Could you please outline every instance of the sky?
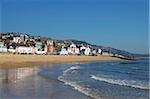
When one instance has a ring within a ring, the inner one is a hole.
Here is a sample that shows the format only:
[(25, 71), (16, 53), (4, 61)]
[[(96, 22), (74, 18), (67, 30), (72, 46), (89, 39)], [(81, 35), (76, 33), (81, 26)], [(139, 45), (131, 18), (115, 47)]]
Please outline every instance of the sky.
[(0, 28), (1, 32), (18, 32), (27, 33), (32, 35), (43, 36), (49, 36), (56, 39), (74, 39), (79, 40), (86, 41), (92, 44), (102, 45), (108, 47), (112, 47), (124, 50), (135, 53), (148, 53), (149, 49), (148, 48), (148, 19), (148, 0), (1, 0), (0, 9), (1, 7), (0, 16)]

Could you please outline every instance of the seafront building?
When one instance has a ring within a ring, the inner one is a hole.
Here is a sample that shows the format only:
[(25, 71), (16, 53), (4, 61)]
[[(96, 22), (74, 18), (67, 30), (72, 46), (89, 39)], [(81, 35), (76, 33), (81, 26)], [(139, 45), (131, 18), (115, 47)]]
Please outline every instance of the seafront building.
[(54, 41), (52, 40), (48, 40), (46, 41), (47, 49), (47, 54), (53, 54), (54, 50), (55, 50), (54, 45)]
[(16, 48), (15, 52), (18, 54), (34, 54), (35, 52), (35, 48), (30, 46), (31, 47), (22, 46), (20, 46)]
[[(35, 36), (31, 36), (27, 34), (19, 33), (0, 33), (0, 53), (6, 53), (23, 54), (33, 54), (48, 55), (46, 54), (53, 55), (78, 55), (95, 56), (99, 55), (110, 56), (115, 56), (109, 50), (105, 50), (98, 48), (94, 48), (88, 44), (87, 44), (84, 42), (80, 43), (79, 41), (74, 42), (70, 40), (54, 40), (50, 38), (46, 37)], [(118, 54), (117, 56), (119, 56)], [(122, 57), (121, 55), (120, 57)]]
[(63, 46), (62, 47), (60, 53), (60, 55), (68, 55), (69, 54), (67, 50), (67, 47)]
[(80, 54), (79, 47), (78, 49), (76, 45), (72, 43), (68, 48), (67, 52), (68, 50), (68, 54), (72, 55), (76, 55)]
[(4, 42), (0, 42), (0, 51), (1, 53), (5, 53), (8, 52), (8, 51), (5, 45), (4, 46)]
[(88, 47), (86, 47), (82, 45), (80, 48), (80, 51), (82, 55), (87, 55), (87, 56), (91, 54), (91, 49)]

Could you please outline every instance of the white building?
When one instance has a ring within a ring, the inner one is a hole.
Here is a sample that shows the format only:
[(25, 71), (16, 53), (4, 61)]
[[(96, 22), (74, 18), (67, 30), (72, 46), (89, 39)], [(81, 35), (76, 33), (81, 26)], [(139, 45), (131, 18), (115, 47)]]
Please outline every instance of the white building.
[(37, 50), (34, 52), (38, 55), (46, 55), (47, 53), (47, 51)]
[(98, 53), (101, 54), (102, 52), (102, 50), (100, 49), (98, 49)]
[(91, 50), (89, 47), (82, 46), (80, 49), (81, 52), (83, 52), (83, 54), (88, 56), (89, 54), (90, 56)]
[(90, 55), (91, 50), (88, 46), (85, 50), (84, 54), (88, 56), (89, 55)]
[(97, 54), (97, 50), (93, 49), (95, 50), (92, 50), (92, 54), (96, 55)]
[(41, 42), (35, 42), (35, 53), (39, 55), (43, 55), (47, 54), (47, 46), (45, 45)]
[(33, 47), (20, 46), (16, 48), (16, 53), (21, 54), (34, 54), (35, 52), (35, 48)]
[(0, 52), (3, 52), (1, 53), (5, 52), (4, 53), (7, 52), (7, 48), (4, 46), (4, 42), (0, 42)]
[(75, 44), (71, 44), (67, 51), (68, 51), (68, 54), (80, 54), (80, 52), (79, 48), (77, 48)]
[(60, 55), (68, 55), (68, 54), (67, 47), (66, 49), (63, 45), (60, 52)]
[(37, 42), (39, 41), (35, 42), (35, 47), (38, 51), (38, 49), (42, 49), (43, 44), (41, 43), (43, 42)]
[(75, 54), (80, 54), (80, 52), (79, 48), (76, 48), (75, 50)]
[(14, 49), (11, 45), (8, 50), (8, 52), (12, 53), (16, 53), (16, 49)]
[(47, 53), (47, 46), (45, 44), (45, 48), (39, 49), (35, 48), (35, 54), (42, 55), (46, 55)]
[(20, 43), (21, 42), (21, 38), (19, 37), (13, 37), (13, 41), (11, 42)]
[(104, 56), (110, 56), (109, 52), (107, 51), (103, 51), (102, 54)]

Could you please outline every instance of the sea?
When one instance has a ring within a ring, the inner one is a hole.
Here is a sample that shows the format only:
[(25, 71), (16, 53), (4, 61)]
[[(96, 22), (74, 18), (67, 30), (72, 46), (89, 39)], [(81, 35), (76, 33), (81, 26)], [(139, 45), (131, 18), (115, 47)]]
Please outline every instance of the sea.
[[(41, 71), (41, 75), (45, 76), (46, 75), (53, 75), (53, 77), (57, 77), (59, 81), (63, 82), (66, 86), (71, 86), (73, 89), (78, 91), (86, 95), (96, 99), (149, 99), (149, 91), (150, 87), (149, 78), (149, 59), (144, 59), (146, 60), (138, 60), (124, 61), (120, 61), (100, 62), (80, 63), (72, 64), (68, 64), (59, 66), (55, 66), (54, 70), (47, 70), (46, 67), (43, 71), (43, 74)], [(50, 71), (55, 71), (53, 72), (49, 72)], [(44, 72), (47, 71), (49, 71), (48, 72)]]
[[(65, 86), (76, 92), (80, 93), (90, 98), (87, 99), (149, 99), (149, 91), (150, 87), (149, 76), (149, 59), (145, 59), (143, 60), (139, 60), (119, 61), (110, 61), (96, 62), (78, 63), (60, 64), (50, 65), (46, 65), (39, 67), (36, 70), (36, 75), (34, 71), (34, 78), (34, 79), (32, 77), (29, 81), (29, 76), (25, 79), (24, 80), (24, 84), (27, 84), (32, 83), (32, 87), (33, 86), (38, 89), (43, 89), (40, 91), (36, 91), (33, 93), (40, 94), (46, 92), (48, 92), (52, 86), (55, 91), (54, 87), (62, 85)], [(25, 90), (23, 88), (19, 89), (21, 85), (19, 87), (19, 82), (12, 88), (14, 89), (7, 89), (10, 94), (11, 90), (15, 89), (16, 93), (18, 91), (21, 95), (20, 91)], [(26, 88), (30, 85), (25, 85), (26, 91), (23, 91), (24, 95), (25, 94), (24, 98), (27, 96), (34, 95), (28, 93), (32, 90), (30, 88)], [(3, 91), (2, 95), (3, 94), (5, 94), (5, 98), (7, 92), (2, 90), (7, 90), (3, 87), (1, 91)], [(50, 88), (48, 86), (49, 82), (53, 83), (52, 84)], [(60, 99), (70, 99), (72, 98), (65, 98), (61, 97)], [(36, 80), (35, 80), (36, 77), (40, 77), (38, 81)], [(80, 99), (85, 99), (85, 97), (80, 97)], [(41, 81), (42, 78), (47, 79)], [(13, 91), (12, 92), (11, 94), (15, 92)], [(75, 98), (71, 97), (73, 98), (72, 99), (77, 99)]]

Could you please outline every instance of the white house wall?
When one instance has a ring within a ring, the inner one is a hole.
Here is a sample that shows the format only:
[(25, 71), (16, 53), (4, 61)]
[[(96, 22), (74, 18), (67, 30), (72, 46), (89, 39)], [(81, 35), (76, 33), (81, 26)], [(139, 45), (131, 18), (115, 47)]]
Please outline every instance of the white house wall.
[(31, 53), (31, 54), (35, 53), (35, 49), (32, 47), (18, 47), (16, 50), (17, 53), (27, 54)]
[(7, 48), (0, 48), (0, 52), (3, 53), (4, 53), (8, 52)]

